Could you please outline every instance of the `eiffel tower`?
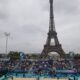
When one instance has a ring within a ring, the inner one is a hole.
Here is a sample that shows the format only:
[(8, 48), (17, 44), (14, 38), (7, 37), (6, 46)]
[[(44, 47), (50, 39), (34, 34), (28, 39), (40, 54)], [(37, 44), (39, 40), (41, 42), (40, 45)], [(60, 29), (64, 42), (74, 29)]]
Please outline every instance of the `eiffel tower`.
[[(44, 58), (47, 57), (50, 52), (56, 52), (61, 56), (59, 57), (64, 57), (65, 53), (63, 50), (61, 45), (58, 40), (57, 33), (55, 27), (54, 19), (53, 10), (53, 0), (49, 0), (50, 4), (50, 16), (49, 29), (47, 40), (45, 46), (44, 44), (44, 48), (41, 54), (42, 59), (44, 56)], [(54, 39), (54, 41), (55, 45), (52, 45), (51, 40)]]

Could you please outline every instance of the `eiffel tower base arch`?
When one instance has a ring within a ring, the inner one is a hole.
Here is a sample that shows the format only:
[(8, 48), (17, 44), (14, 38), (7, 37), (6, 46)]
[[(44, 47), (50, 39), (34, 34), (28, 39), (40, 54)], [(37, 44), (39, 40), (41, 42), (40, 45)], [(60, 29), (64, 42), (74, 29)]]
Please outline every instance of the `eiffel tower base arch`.
[(46, 58), (48, 55), (48, 53), (53, 52), (57, 52), (60, 56), (61, 58), (65, 58), (65, 52), (63, 50), (61, 45), (52, 46), (44, 45), (44, 48), (41, 54), (41, 58)]

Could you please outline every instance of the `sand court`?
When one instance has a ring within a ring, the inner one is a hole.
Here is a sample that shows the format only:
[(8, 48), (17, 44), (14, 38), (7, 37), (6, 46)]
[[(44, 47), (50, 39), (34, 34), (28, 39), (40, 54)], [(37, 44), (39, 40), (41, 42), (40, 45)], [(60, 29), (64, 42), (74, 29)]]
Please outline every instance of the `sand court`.
[[(36, 78), (13, 78), (13, 80), (36, 80)], [(11, 78), (10, 80), (12, 80)]]
[(69, 80), (66, 78), (60, 78), (62, 79), (54, 78), (39, 78), (41, 79), (33, 78), (14, 78), (12, 79), (8, 79), (11, 80)]
[(39, 79), (42, 80), (59, 80), (56, 78), (53, 79), (49, 78), (45, 78), (43, 79)]
[(42, 79), (39, 80), (69, 80), (66, 78), (60, 78), (62, 79), (54, 78), (46, 78)]

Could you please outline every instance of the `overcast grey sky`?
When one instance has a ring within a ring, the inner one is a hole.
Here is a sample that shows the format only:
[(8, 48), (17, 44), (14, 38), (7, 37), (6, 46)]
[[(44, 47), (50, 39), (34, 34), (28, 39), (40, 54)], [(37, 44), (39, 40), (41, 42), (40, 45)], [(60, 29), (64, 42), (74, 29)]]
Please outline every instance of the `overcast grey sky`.
[[(49, 27), (49, 0), (0, 0), (0, 52), (5, 52), (5, 41), (6, 39), (4, 35), (4, 32), (9, 32), (11, 34), (9, 38), (8, 49), (8, 51), (12, 50), (15, 51), (32, 52), (41, 52), (43, 48), (43, 46), (46, 42), (48, 29)], [(80, 0), (54, 0), (54, 10), (55, 22), (56, 32), (57, 30), (59, 40), (62, 45), (62, 46), (66, 53), (67, 52), (72, 51), (76, 52), (80, 52)]]

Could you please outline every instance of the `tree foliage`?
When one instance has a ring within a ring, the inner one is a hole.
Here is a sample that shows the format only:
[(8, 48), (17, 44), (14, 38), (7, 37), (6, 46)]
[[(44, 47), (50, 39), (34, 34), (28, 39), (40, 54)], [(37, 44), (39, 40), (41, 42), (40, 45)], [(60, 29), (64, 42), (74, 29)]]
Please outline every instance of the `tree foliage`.
[(80, 54), (76, 54), (74, 57), (74, 59), (80, 59)]
[(11, 60), (16, 60), (20, 58), (20, 56), (19, 52), (10, 51), (8, 55), (8, 58), (9, 56)]

